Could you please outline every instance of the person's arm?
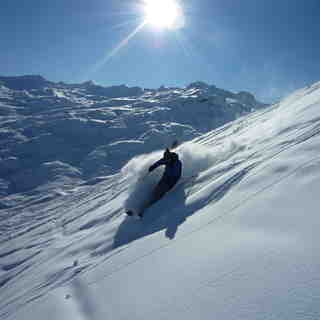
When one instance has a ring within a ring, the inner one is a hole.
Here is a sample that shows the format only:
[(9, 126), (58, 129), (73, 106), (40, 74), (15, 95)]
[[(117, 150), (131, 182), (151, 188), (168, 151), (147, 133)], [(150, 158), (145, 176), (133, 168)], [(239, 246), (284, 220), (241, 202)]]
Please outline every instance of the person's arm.
[(151, 172), (158, 167), (162, 165), (164, 165), (168, 162), (166, 160), (162, 158), (162, 159), (159, 160), (153, 164), (153, 165), (149, 167), (149, 172)]

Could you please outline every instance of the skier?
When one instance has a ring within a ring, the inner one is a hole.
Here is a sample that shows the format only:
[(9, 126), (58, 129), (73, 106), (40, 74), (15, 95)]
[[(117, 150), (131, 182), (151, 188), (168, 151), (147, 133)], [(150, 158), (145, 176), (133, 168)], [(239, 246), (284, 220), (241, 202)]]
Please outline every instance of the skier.
[(149, 172), (151, 172), (158, 167), (165, 164), (165, 170), (163, 175), (161, 179), (155, 188), (153, 192), (152, 197), (147, 205), (149, 206), (162, 198), (168, 191), (172, 189), (181, 177), (182, 169), (182, 164), (177, 153), (172, 152), (167, 148), (164, 153), (163, 158), (159, 160), (151, 166), (149, 168)]
[[(163, 175), (159, 182), (153, 191), (150, 200), (145, 204), (144, 209), (146, 209), (159, 200), (170, 190), (176, 185), (181, 176), (182, 170), (182, 163), (179, 159), (179, 157), (177, 153), (172, 152), (167, 148), (164, 153), (163, 158), (154, 163), (152, 166), (150, 166), (148, 171), (151, 172), (158, 167), (165, 164), (165, 170)], [(130, 210), (126, 213), (131, 216), (134, 213)], [(143, 209), (138, 215), (141, 217), (143, 216)]]

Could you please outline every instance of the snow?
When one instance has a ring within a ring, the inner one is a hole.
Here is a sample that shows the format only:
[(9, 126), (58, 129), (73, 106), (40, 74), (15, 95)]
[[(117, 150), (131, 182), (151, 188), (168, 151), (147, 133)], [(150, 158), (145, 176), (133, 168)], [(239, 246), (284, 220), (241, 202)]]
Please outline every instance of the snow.
[(232, 104), (239, 103), (238, 100), (232, 98), (228, 98), (226, 99), (227, 103)]
[[(320, 188), (320, 131), (319, 122), (320, 92), (319, 83), (296, 92), (276, 105), (257, 111), (179, 145), (176, 150), (183, 162), (183, 181), (160, 201), (147, 210), (143, 219), (138, 221), (126, 216), (123, 207), (126, 201), (137, 200), (144, 196), (159, 179), (161, 169), (145, 177), (147, 167), (161, 156), (162, 151), (157, 150), (132, 157), (118, 173), (84, 183), (51, 195), (53, 199), (44, 202), (36, 192), (22, 207), (0, 210), (1, 225), (0, 270), (0, 319), (132, 319), (253, 319), (305, 319), (320, 319), (319, 235), (318, 192)], [(141, 139), (127, 137), (109, 142), (111, 149), (132, 144), (141, 145)], [(54, 167), (59, 173), (68, 170), (79, 178), (80, 172), (74, 167), (54, 162)]]

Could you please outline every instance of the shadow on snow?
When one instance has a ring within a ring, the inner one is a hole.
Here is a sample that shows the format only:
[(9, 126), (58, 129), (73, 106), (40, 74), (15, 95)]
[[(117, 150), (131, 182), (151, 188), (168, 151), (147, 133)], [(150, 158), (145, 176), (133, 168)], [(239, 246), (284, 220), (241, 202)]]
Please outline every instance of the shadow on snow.
[(174, 239), (179, 226), (185, 222), (187, 218), (210, 203), (219, 201), (255, 167), (255, 163), (239, 171), (227, 179), (216, 187), (204, 197), (190, 204), (186, 204), (187, 192), (194, 182), (196, 177), (192, 179), (192, 181), (179, 185), (173, 190), (166, 195), (158, 202), (146, 210), (142, 220), (135, 220), (130, 217), (126, 218), (119, 227), (114, 239), (113, 249), (127, 244), (138, 239), (160, 231), (165, 230), (166, 237), (170, 239)]

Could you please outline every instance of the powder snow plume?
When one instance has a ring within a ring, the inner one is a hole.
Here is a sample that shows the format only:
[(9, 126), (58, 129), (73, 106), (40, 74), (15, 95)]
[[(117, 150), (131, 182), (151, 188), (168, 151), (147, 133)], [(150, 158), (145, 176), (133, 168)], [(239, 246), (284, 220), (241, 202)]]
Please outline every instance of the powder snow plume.
[[(143, 154), (130, 160), (122, 170), (122, 175), (128, 180), (128, 197), (125, 203), (125, 208), (138, 211), (142, 209), (150, 197), (154, 189), (161, 178), (164, 171), (164, 166), (159, 167), (151, 173), (147, 172), (149, 167), (163, 156), (163, 151), (158, 151), (148, 154)], [(239, 148), (239, 145), (232, 141), (224, 146), (207, 146), (192, 142), (185, 143), (174, 150), (178, 155), (183, 164), (182, 175), (180, 181), (186, 181), (191, 178), (196, 176), (205, 171), (224, 159), (228, 158), (228, 155), (233, 154), (234, 150)]]

